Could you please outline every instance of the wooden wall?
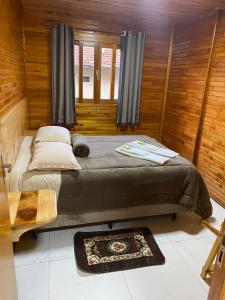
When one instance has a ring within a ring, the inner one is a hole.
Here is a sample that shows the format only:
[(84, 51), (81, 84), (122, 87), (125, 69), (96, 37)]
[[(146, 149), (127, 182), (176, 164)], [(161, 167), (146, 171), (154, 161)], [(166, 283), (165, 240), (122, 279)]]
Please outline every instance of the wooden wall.
[[(214, 26), (215, 16), (211, 16), (180, 28), (176, 30), (173, 48), (173, 52), (168, 94), (164, 125), (163, 136), (162, 140), (164, 144), (179, 152), (189, 160), (193, 160), (194, 149), (198, 124), (201, 108), (201, 103), (204, 91), (207, 67), (212, 39), (212, 35)], [(199, 154), (196, 164), (204, 177), (212, 197), (225, 205), (225, 47), (225, 18), (223, 15), (219, 21), (216, 37), (209, 82), (207, 89), (206, 109), (204, 117), (202, 136), (200, 145)]]
[(223, 16), (219, 23), (213, 56), (210, 81), (208, 87), (207, 102), (203, 126), (202, 137), (197, 165), (200, 170), (204, 175), (208, 187), (213, 197), (225, 206), (225, 16)]
[[(51, 79), (50, 42), (50, 27), (52, 23), (62, 22), (72, 24), (80, 29), (85, 29), (91, 40), (106, 39), (116, 35), (119, 42), (120, 32), (125, 29), (130, 30), (144, 30), (146, 33), (146, 41), (142, 96), (141, 119), (142, 121), (140, 127), (133, 130), (128, 129), (124, 132), (127, 134), (136, 132), (148, 134), (157, 138), (159, 134), (161, 111), (168, 53), (169, 39), (169, 30), (158, 26), (140, 27), (136, 28), (134, 25), (120, 24), (120, 22), (108, 23), (105, 19), (93, 22), (89, 20), (85, 20), (85, 15), (81, 20), (78, 16), (73, 17), (59, 12), (40, 11), (30, 8), (24, 8), (26, 61), (27, 86), (29, 109), (29, 119), (30, 129), (36, 129), (39, 127), (50, 123)], [(115, 125), (115, 119), (116, 105), (108, 103), (104, 104), (93, 104), (81, 103), (77, 105), (77, 115), (78, 125), (75, 129), (82, 133), (89, 134), (117, 134), (117, 129)], [(92, 28), (96, 31), (87, 31), (87, 27)]]
[(1, 116), (8, 111), (17, 103), (22, 100), (25, 96), (25, 78), (24, 55), (23, 39), (22, 20), (22, 9), (21, 5), (19, 1), (13, 0), (8, 1), (0, 0), (0, 69), (0, 116)]
[(166, 108), (164, 123), (163, 137), (162, 142), (171, 148), (176, 150), (190, 160), (192, 160), (200, 111), (201, 102), (203, 94), (212, 36), (213, 25), (214, 17), (206, 20), (201, 20), (185, 27), (176, 27), (173, 48), (172, 60)]

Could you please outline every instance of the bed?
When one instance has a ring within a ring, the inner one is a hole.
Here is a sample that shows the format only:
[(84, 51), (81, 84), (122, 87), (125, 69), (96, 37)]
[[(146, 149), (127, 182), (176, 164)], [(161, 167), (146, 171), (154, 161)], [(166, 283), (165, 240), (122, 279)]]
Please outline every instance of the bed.
[(49, 224), (46, 228), (52, 228), (133, 218), (156, 215), (174, 213), (184, 210), (191, 210), (206, 220), (212, 213), (212, 207), (207, 189), (201, 175), (195, 166), (181, 156), (171, 159), (164, 167), (149, 161), (131, 157), (115, 152), (116, 148), (130, 141), (139, 140), (156, 145), (162, 145), (152, 138), (138, 135), (140, 136), (86, 136), (90, 149), (90, 154), (88, 158), (77, 158), (82, 169), (78, 171), (27, 171), (32, 154), (32, 136), (24, 137), (18, 156), (11, 173), (10, 186), (10, 191), (22, 191), (52, 188), (57, 192), (58, 204), (58, 219), (53, 223)]

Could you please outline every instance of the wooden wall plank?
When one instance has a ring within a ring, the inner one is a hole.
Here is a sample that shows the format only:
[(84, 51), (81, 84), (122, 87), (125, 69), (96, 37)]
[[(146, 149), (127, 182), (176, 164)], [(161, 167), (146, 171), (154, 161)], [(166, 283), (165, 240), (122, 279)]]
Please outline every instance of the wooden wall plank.
[(214, 16), (212, 16), (182, 27), (176, 28), (176, 32), (174, 41), (171, 70), (168, 93), (167, 104), (165, 115), (163, 135), (162, 141), (171, 148), (176, 150), (188, 159), (192, 161), (197, 129), (201, 107), (201, 103), (203, 95), (208, 62), (211, 44), (214, 21)]
[[(163, 142), (171, 148), (179, 152), (188, 159), (193, 160), (194, 148), (201, 110), (201, 101), (204, 94), (205, 83), (207, 71), (207, 67), (212, 39), (214, 17), (211, 16), (179, 29), (176, 34), (175, 39), (167, 103), (163, 135)], [(220, 203), (225, 206), (225, 53), (224, 49), (225, 41), (225, 17), (224, 13), (218, 24), (218, 28), (216, 36), (209, 80), (208, 79), (204, 111), (204, 116), (202, 126), (201, 142), (198, 149), (198, 155), (197, 166), (203, 175), (211, 196)]]
[(1, 116), (11, 109), (14, 106), (25, 97), (25, 77), (24, 56), (23, 41), (22, 18), (22, 8), (20, 2), (15, 0), (7, 1), (0, 0), (0, 33), (1, 31), (0, 38), (0, 116)]
[(166, 107), (168, 95), (168, 91), (170, 75), (171, 69), (172, 55), (174, 40), (175, 26), (173, 26), (171, 31), (169, 47), (168, 56), (167, 68), (166, 73), (165, 83), (163, 100), (162, 107), (161, 119), (160, 128), (160, 132), (159, 136), (160, 141), (162, 140), (163, 130), (165, 114)]
[(203, 174), (208, 186), (210, 192), (213, 198), (223, 205), (225, 206), (225, 46), (225, 14), (220, 20), (216, 37), (214, 52), (212, 60), (211, 75), (207, 93), (208, 94), (202, 131), (202, 138), (199, 150), (198, 162), (197, 166)]
[(210, 80), (212, 61), (214, 53), (215, 43), (217, 34), (218, 26), (220, 19), (220, 18), (222, 11), (218, 10), (217, 10), (215, 14), (215, 20), (213, 32), (211, 41), (211, 45), (210, 50), (208, 62), (205, 82), (203, 90), (203, 95), (202, 97), (200, 110), (199, 119), (197, 127), (196, 135), (193, 153), (193, 162), (196, 166), (197, 165), (199, 156), (199, 150), (202, 137), (203, 121), (205, 116), (205, 112), (207, 104), (208, 88)]
[[(131, 24), (125, 27), (119, 23), (110, 23), (110, 33), (105, 32), (107, 29), (107, 24), (100, 17), (98, 24), (92, 23), (93, 31), (84, 31), (76, 30), (76, 28), (86, 28), (85, 24), (89, 24), (90, 20), (69, 17), (62, 13), (58, 12), (50, 13), (47, 11), (37, 11), (31, 8), (30, 9), (25, 7), (24, 13), (26, 60), (27, 86), (29, 109), (29, 123), (32, 130), (50, 123), (51, 82), (50, 39), (50, 26), (54, 23), (64, 21), (75, 25), (75, 37), (83, 40), (88, 39), (94, 42), (114, 42), (119, 43), (120, 37), (120, 31), (125, 29), (130, 30), (142, 30), (143, 28), (137, 28), (135, 24)], [(143, 80), (142, 100), (141, 111), (141, 123), (140, 127), (122, 131), (123, 134), (138, 133), (147, 134), (156, 138), (159, 138), (160, 121), (163, 97), (163, 89), (165, 84), (165, 80), (170, 32), (167, 28), (154, 25), (145, 29), (146, 35), (145, 54)], [(117, 134), (117, 128), (115, 124), (115, 104), (109, 102), (107, 105), (79, 103), (77, 106), (77, 117), (78, 125), (74, 129), (80, 132), (87, 134)]]
[[(100, 20), (108, 26), (111, 24), (121, 24), (126, 25), (133, 24), (137, 24), (137, 26), (143, 26), (148, 27), (150, 23), (163, 23), (167, 25), (176, 22), (187, 22), (196, 17), (206, 14), (214, 10), (215, 8), (224, 7), (224, 0), (191, 0), (187, 1), (175, 0), (162, 0), (158, 1), (154, 0), (142, 0), (141, 2), (134, 0), (116, 0), (112, 1), (104, 0), (95, 1), (91, 0), (82, 1), (76, 0), (56, 0), (52, 1), (34, 0), (22, 0), (25, 9), (37, 10), (37, 14), (47, 10), (52, 14), (58, 13), (62, 13), (67, 16), (67, 22), (69, 18), (80, 18), (82, 23), (82, 20), (87, 19), (89, 22), (84, 22), (85, 26), (92, 23), (93, 24), (98, 25)], [(123, 28), (126, 29), (127, 25)]]

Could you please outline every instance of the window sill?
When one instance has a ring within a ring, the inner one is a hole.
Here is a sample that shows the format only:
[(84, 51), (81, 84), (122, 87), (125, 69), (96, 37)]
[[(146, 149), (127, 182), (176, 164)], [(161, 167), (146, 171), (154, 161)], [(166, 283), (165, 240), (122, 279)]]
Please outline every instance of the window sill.
[(107, 101), (101, 101), (97, 103), (92, 101), (86, 101), (80, 102), (76, 102), (76, 107), (89, 106), (115, 106), (117, 105), (117, 102), (115, 101), (109, 101), (105, 100)]

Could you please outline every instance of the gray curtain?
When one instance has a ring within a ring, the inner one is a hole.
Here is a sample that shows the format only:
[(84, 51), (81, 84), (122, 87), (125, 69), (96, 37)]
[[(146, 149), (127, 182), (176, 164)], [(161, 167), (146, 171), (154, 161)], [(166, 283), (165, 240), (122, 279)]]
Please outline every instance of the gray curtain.
[(121, 51), (120, 71), (119, 86), (118, 96), (117, 113), (117, 125), (138, 125), (140, 122), (140, 103), (141, 93), (142, 79), (143, 65), (144, 49), (145, 33), (140, 32), (136, 33), (130, 31), (121, 33), (120, 47)]
[(52, 124), (55, 125), (68, 126), (72, 126), (76, 123), (75, 112), (75, 90), (74, 67), (74, 37), (73, 30), (72, 26), (62, 24), (58, 25), (52, 25), (51, 45), (52, 65)]

